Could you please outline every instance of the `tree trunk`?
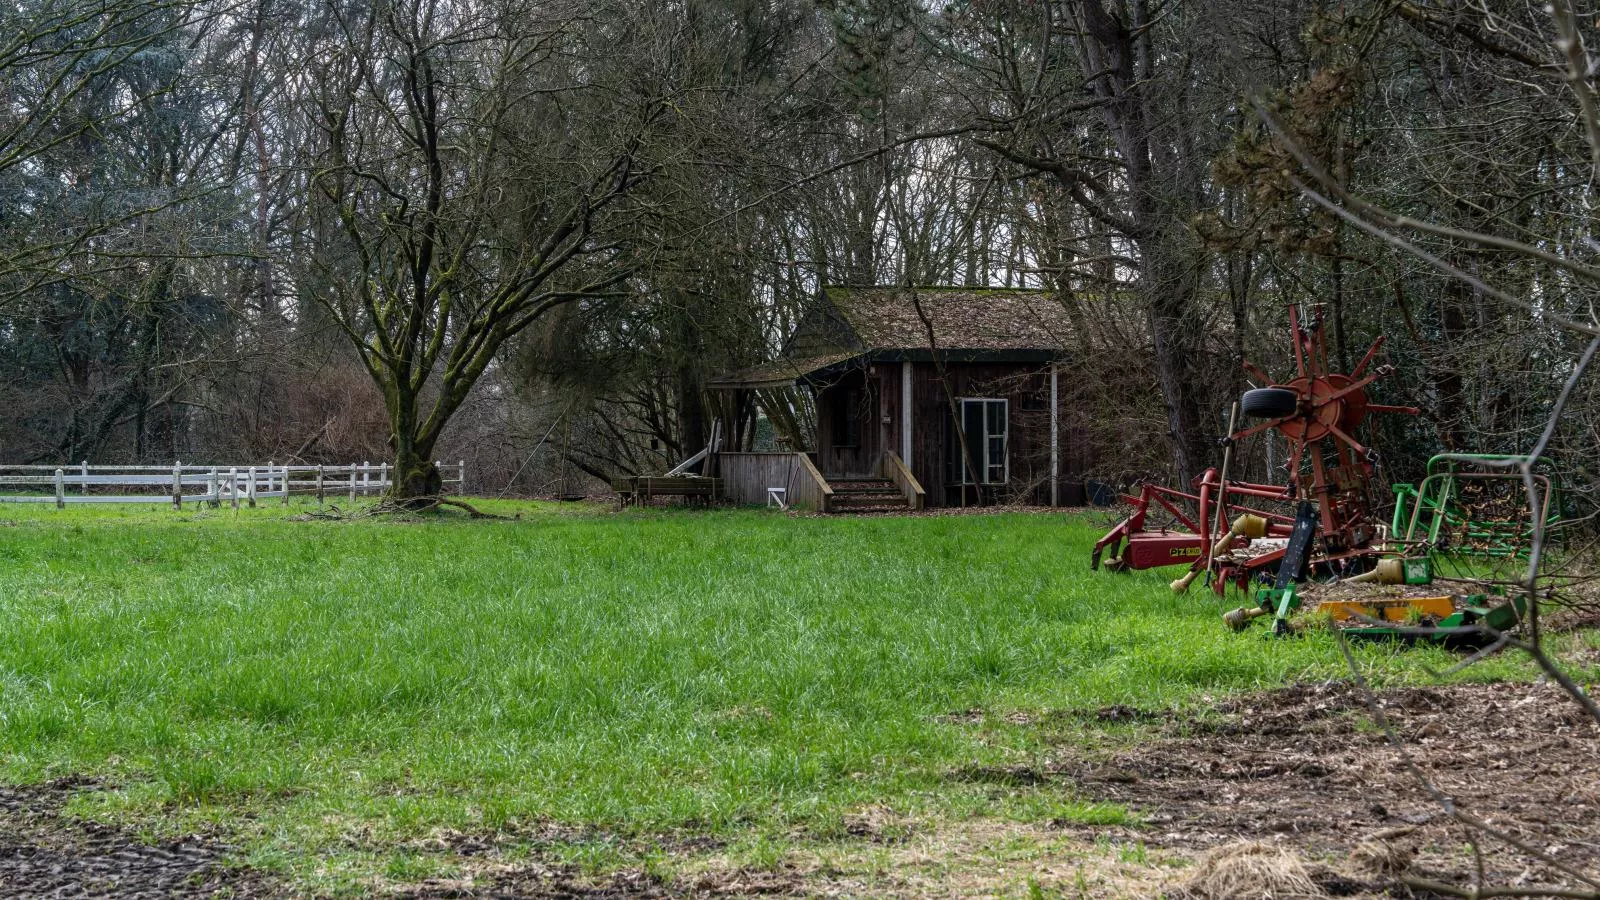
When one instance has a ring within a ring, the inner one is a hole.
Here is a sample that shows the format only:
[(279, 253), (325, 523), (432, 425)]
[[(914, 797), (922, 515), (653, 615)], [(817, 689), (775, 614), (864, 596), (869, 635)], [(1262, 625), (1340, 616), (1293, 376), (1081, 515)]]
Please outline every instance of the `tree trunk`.
[(1134, 3), (1131, 22), (1125, 23), (1099, 0), (1080, 0), (1077, 6), (1084, 29), (1079, 45), (1085, 78), (1102, 101), (1101, 114), (1116, 143), (1128, 190), (1126, 219), (1116, 225), (1137, 246), (1140, 263), (1139, 285), (1152, 337), (1157, 378), (1165, 406), (1174, 466), (1185, 485), (1206, 468), (1213, 453), (1212, 429), (1201, 410), (1207, 394), (1200, 363), (1203, 343), (1192, 312), (1205, 253), (1185, 231), (1200, 202), (1194, 160), (1184, 158), (1155, 134), (1166, 113), (1157, 109), (1152, 86), (1154, 61), (1147, 9), (1143, 3)]
[(701, 390), (699, 374), (693, 365), (688, 363), (678, 366), (675, 386), (677, 394), (678, 416), (678, 439), (685, 455), (695, 453), (707, 446), (709, 438), (708, 419)]
[[(1446, 451), (1459, 452), (1470, 446), (1466, 418), (1468, 403), (1466, 378), (1463, 372), (1463, 344), (1471, 340), (1465, 309), (1471, 300), (1469, 288), (1456, 279), (1447, 279), (1442, 286), (1438, 301), (1440, 332), (1439, 347), (1429, 354), (1428, 365), (1437, 397), (1439, 437)], [(1470, 268), (1470, 260), (1459, 258), (1451, 261), (1462, 268)]]
[[(418, 410), (419, 396), (404, 385), (396, 385), (392, 378), (381, 377), (387, 402), (391, 431), (391, 442), (395, 451), (394, 469), (388, 498), (406, 509), (425, 509), (435, 507), (442, 490), (442, 478), (433, 459), (434, 439), (421, 433)], [(373, 375), (389, 375), (384, 370), (378, 369)]]
[(1152, 338), (1156, 373), (1164, 404), (1171, 442), (1173, 463), (1180, 483), (1186, 484), (1209, 465), (1211, 456), (1210, 428), (1201, 411), (1206, 399), (1205, 385), (1200, 383), (1201, 372), (1195, 357), (1202, 349), (1195, 337), (1196, 325), (1185, 320), (1192, 304), (1192, 283), (1186, 278), (1161, 277), (1161, 252), (1154, 249), (1144, 250), (1144, 292)]
[(414, 441), (401, 440), (397, 449), (393, 473), (393, 480), (389, 495), (390, 499), (409, 509), (422, 509), (434, 507), (442, 491), (442, 476), (428, 453), (419, 451)]

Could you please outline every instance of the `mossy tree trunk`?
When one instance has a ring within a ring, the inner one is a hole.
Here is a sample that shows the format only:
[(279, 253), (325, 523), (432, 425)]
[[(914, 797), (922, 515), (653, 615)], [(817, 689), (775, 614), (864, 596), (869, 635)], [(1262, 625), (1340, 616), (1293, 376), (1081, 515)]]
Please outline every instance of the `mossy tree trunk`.
[(391, 430), (391, 440), (395, 456), (390, 497), (409, 510), (433, 507), (442, 492), (442, 477), (432, 456), (437, 437), (420, 434), (417, 422), (418, 398), (414, 393), (401, 390), (386, 391)]

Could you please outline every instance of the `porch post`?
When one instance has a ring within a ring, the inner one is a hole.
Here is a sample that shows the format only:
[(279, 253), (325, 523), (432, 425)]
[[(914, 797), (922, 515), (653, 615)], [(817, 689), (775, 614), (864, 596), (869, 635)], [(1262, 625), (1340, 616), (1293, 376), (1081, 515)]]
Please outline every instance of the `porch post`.
[(901, 367), (900, 429), (901, 459), (909, 471), (913, 465), (913, 437), (912, 412), (913, 362), (903, 361)]
[(1050, 369), (1050, 481), (1051, 507), (1057, 507), (1059, 503), (1059, 401), (1058, 380), (1059, 368), (1058, 363), (1052, 361)]

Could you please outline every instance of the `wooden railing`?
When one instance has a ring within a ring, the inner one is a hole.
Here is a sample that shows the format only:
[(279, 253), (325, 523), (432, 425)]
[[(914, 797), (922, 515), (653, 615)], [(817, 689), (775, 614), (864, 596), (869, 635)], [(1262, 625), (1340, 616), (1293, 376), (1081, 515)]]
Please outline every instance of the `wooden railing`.
[(806, 500), (819, 512), (827, 513), (832, 511), (833, 490), (808, 454), (796, 454), (803, 474), (796, 479)]
[(884, 451), (879, 461), (879, 476), (893, 482), (907, 500), (907, 507), (911, 510), (920, 510), (924, 508), (926, 495), (924, 489), (899, 456), (891, 451)]

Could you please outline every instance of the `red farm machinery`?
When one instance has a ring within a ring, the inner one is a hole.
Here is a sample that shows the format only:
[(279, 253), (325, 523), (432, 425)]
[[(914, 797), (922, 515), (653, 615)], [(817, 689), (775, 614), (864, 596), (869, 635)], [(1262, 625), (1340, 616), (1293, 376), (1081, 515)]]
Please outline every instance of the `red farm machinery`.
[[(1376, 339), (1350, 374), (1331, 372), (1320, 309), (1303, 325), (1297, 310), (1290, 309), (1290, 328), (1296, 372), (1280, 383), (1249, 362), (1245, 370), (1263, 386), (1246, 392), (1232, 412), (1221, 469), (1207, 469), (1186, 490), (1147, 484), (1125, 499), (1134, 511), (1094, 545), (1091, 566), (1120, 570), (1187, 564), (1189, 572), (1171, 585), (1180, 592), (1204, 572), (1219, 597), (1229, 582), (1247, 590), (1249, 583), (1275, 575), (1288, 555), (1293, 568), (1346, 576), (1370, 570), (1379, 551), (1377, 452), (1354, 436), (1364, 421), (1375, 413), (1417, 415), (1416, 408), (1373, 403), (1367, 388), (1394, 371), (1390, 365), (1375, 362), (1384, 339)], [(1228, 473), (1235, 444), (1244, 439), (1269, 430), (1281, 435), (1288, 444), (1287, 483), (1278, 485), (1229, 480)], [(1305, 547), (1294, 547), (1298, 521)], [(1239, 413), (1255, 423), (1239, 427)]]
[[(1494, 528), (1469, 520), (1462, 504), (1451, 505), (1445, 476), (1432, 474), (1416, 491), (1405, 534), (1388, 534), (1377, 516), (1390, 491), (1377, 484), (1377, 452), (1355, 436), (1371, 414), (1419, 414), (1416, 408), (1372, 403), (1367, 389), (1393, 372), (1391, 365), (1375, 362), (1384, 340), (1375, 340), (1350, 374), (1331, 372), (1320, 308), (1306, 325), (1291, 307), (1290, 328), (1296, 371), (1280, 383), (1249, 362), (1245, 371), (1267, 386), (1247, 391), (1232, 410), (1221, 469), (1207, 469), (1185, 490), (1147, 484), (1125, 499), (1133, 511), (1094, 545), (1091, 564), (1119, 571), (1185, 565), (1189, 570), (1170, 584), (1180, 594), (1203, 574), (1220, 598), (1232, 583), (1251, 599), (1222, 618), (1232, 629), (1243, 630), (1255, 617), (1272, 616), (1274, 634), (1302, 628), (1299, 612), (1357, 636), (1476, 643), (1518, 624), (1525, 606), (1486, 594), (1446, 595), (1433, 587), (1432, 554), (1445, 546), (1432, 535), (1448, 526), (1469, 537), (1520, 535), (1519, 526), (1497, 523)], [(1284, 485), (1231, 481), (1228, 474), (1237, 442), (1269, 431), (1281, 436), (1289, 447)], [(1456, 473), (1457, 464), (1486, 458), (1448, 454), (1456, 480), (1487, 477)], [(1420, 520), (1434, 523), (1426, 541), (1412, 538)], [(1255, 423), (1239, 428), (1240, 412)]]

